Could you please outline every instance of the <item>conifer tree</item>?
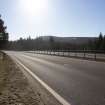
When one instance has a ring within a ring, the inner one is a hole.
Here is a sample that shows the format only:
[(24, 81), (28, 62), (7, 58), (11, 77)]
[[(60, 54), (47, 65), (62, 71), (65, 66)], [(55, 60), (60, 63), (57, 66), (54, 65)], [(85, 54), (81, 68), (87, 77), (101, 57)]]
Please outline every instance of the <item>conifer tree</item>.
[(4, 27), (4, 22), (1, 18), (1, 14), (0, 16), (0, 49), (4, 49), (8, 41), (8, 33), (6, 31), (7, 27), (5, 25)]

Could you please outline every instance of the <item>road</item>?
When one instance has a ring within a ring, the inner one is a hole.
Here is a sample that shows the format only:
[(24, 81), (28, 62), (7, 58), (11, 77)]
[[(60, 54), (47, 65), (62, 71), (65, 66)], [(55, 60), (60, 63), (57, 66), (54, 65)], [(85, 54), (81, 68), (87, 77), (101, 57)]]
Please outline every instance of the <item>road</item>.
[(6, 53), (12, 58), (15, 60), (17, 59), (30, 70), (34, 73), (49, 86), (54, 90), (61, 96), (65, 99), (72, 105), (105, 105), (105, 63), (103, 62), (90, 61), (86, 60), (76, 59), (71, 58), (54, 56), (37, 54), (28, 53), (20, 52), (13, 52), (7, 51)]

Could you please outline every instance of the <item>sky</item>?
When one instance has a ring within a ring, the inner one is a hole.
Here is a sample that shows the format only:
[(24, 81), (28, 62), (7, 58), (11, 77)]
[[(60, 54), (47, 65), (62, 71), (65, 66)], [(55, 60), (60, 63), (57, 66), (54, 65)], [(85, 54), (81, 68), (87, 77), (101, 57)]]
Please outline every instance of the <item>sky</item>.
[(7, 31), (9, 34), (9, 40), (16, 40), (20, 38), (21, 37), (25, 38), (29, 36), (30, 36), (33, 38), (44, 35), (49, 35), (65, 37), (94, 37), (98, 36), (101, 31), (104, 35), (105, 33), (105, 0), (0, 0), (0, 14), (1, 14), (6, 26), (7, 26)]

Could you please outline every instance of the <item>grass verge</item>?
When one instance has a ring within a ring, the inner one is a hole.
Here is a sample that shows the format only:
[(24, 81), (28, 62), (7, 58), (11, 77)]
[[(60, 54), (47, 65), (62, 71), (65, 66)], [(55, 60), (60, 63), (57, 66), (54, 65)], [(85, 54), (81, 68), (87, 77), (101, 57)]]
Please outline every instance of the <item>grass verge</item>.
[[(10, 58), (6, 55), (5, 56), (3, 59), (0, 59), (0, 105), (43, 105), (43, 103), (40, 98), (40, 97), (37, 92), (38, 91), (34, 92), (33, 91), (24, 75), (22, 74), (21, 69), (20, 71), (16, 65), (15, 67), (15, 65)], [(2, 58), (1, 56), (3, 55), (1, 54), (0, 53), (0, 58)]]

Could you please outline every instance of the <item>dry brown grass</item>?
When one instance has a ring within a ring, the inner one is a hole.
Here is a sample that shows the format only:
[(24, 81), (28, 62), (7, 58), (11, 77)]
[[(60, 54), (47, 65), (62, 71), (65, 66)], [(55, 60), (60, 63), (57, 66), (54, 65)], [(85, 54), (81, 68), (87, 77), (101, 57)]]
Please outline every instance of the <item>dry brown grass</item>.
[(38, 96), (37, 92), (33, 92), (31, 87), (30, 87), (28, 82), (27, 81), (27, 80), (19, 69), (12, 61), (8, 56), (7, 56), (6, 55), (4, 59), (0, 59), (0, 105), (43, 105), (43, 101), (42, 103), (39, 96)]

